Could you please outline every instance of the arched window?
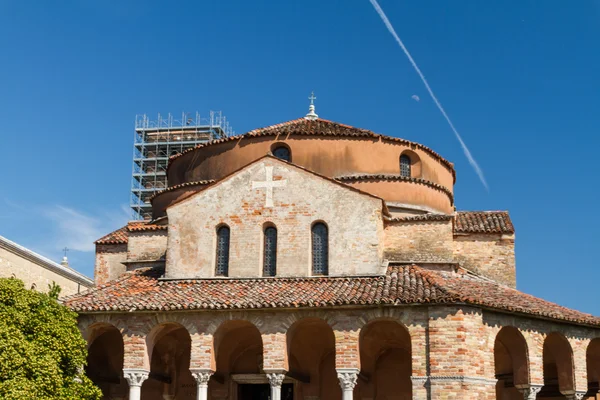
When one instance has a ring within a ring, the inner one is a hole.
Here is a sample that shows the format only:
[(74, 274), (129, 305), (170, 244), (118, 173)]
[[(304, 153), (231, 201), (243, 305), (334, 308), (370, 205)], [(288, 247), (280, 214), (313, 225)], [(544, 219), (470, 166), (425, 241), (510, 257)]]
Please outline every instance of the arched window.
[(225, 225), (218, 228), (217, 233), (216, 261), (216, 267), (215, 276), (228, 276), (229, 257), (230, 239), (230, 228)]
[(324, 223), (318, 222), (313, 225), (311, 234), (312, 238), (312, 271), (313, 275), (328, 275), (328, 228)]
[(291, 161), (291, 154), (290, 149), (286, 146), (278, 146), (274, 148), (272, 152), (275, 157), (286, 161), (289, 162)]
[(271, 277), (276, 275), (277, 247), (277, 229), (271, 225), (264, 230), (264, 255), (263, 272), (263, 276)]
[(411, 177), (411, 161), (410, 157), (404, 154), (400, 156), (400, 175), (403, 177)]

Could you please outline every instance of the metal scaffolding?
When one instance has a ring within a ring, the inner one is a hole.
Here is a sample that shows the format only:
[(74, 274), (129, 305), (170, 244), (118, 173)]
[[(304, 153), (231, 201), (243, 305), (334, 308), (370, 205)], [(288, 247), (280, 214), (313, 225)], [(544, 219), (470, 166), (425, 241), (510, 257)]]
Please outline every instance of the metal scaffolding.
[(169, 113), (166, 118), (159, 114), (157, 120), (150, 120), (146, 114), (136, 115), (135, 126), (131, 194), (130, 205), (132, 209), (132, 216), (133, 220), (150, 219), (152, 214), (151, 209), (150, 199), (156, 192), (167, 188), (167, 180), (166, 171), (169, 157), (178, 154), (199, 144), (233, 135), (234, 133), (229, 123), (220, 111), (210, 111), (208, 118), (201, 118), (200, 114), (182, 113), (181, 119), (176, 119)]

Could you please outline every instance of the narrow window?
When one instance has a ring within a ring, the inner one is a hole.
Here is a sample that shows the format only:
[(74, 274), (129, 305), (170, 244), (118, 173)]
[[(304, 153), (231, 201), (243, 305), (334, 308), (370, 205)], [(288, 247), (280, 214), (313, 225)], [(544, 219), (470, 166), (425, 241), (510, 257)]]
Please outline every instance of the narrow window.
[(312, 230), (312, 271), (313, 275), (328, 275), (328, 227), (323, 223), (314, 223)]
[(217, 237), (216, 260), (216, 267), (215, 276), (228, 276), (229, 257), (230, 237), (230, 230), (228, 226), (220, 226), (217, 231)]
[(264, 253), (263, 276), (269, 277), (276, 276), (277, 243), (277, 229), (274, 227), (267, 227), (264, 231)]
[(401, 155), (400, 160), (400, 173), (402, 177), (411, 177), (411, 158), (406, 155)]
[(291, 153), (288, 147), (284, 146), (277, 146), (273, 151), (273, 155), (278, 158), (289, 162), (291, 161)]

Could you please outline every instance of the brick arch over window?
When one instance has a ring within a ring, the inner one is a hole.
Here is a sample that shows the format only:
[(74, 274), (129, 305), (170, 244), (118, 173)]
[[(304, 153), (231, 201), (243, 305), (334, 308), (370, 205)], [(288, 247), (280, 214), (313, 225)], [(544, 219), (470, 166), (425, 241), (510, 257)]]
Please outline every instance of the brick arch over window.
[(372, 320), (361, 329), (359, 340), (361, 373), (370, 377), (368, 381), (360, 380), (355, 390), (360, 394), (359, 398), (412, 398), (412, 384), (410, 378), (412, 374), (412, 360), (411, 339), (408, 330), (400, 323), (387, 319)]
[(99, 323), (91, 325), (88, 329), (88, 347), (87, 364), (85, 370), (87, 376), (99, 387), (106, 398), (110, 396), (123, 397), (127, 396), (129, 389), (123, 375), (124, 351), (124, 344), (121, 332), (113, 325), (106, 323)]
[(522, 400), (523, 394), (516, 388), (523, 387), (529, 384), (528, 350), (526, 340), (517, 328), (510, 326), (506, 326), (499, 331), (496, 337), (494, 345), (494, 359), (495, 375), (498, 380), (496, 388), (496, 395), (498, 400)]
[(151, 398), (153, 393), (158, 393), (175, 398), (182, 395), (185, 387), (194, 387), (195, 381), (190, 371), (191, 339), (189, 332), (183, 325), (173, 322), (166, 322), (155, 326), (146, 337), (146, 345), (150, 367), (149, 377), (142, 386), (141, 398)]
[(216, 250), (215, 273), (216, 276), (228, 276), (229, 263), (230, 243), (230, 236), (231, 234), (229, 226), (223, 224), (217, 227), (216, 234)]
[(406, 150), (401, 153), (399, 160), (400, 175), (403, 177), (407, 177), (420, 178), (422, 174), (421, 160), (418, 155), (414, 152), (410, 150)]
[(328, 275), (329, 271), (329, 233), (327, 225), (324, 222), (320, 221), (314, 223), (311, 228), (311, 241), (312, 275)]
[(543, 367), (544, 385), (538, 397), (540, 398), (549, 397), (559, 397), (563, 395), (572, 393), (575, 389), (574, 375), (573, 352), (568, 340), (561, 333), (553, 332), (548, 335), (544, 341), (543, 348)]
[(600, 338), (594, 338), (588, 346), (586, 353), (587, 381), (588, 379), (588, 394), (592, 396), (600, 393)]

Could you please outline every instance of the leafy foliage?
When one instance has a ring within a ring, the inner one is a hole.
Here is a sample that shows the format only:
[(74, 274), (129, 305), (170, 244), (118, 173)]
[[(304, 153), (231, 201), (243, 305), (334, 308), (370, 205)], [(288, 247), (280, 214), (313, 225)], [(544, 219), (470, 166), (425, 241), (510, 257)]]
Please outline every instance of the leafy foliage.
[(50, 295), (26, 289), (22, 281), (12, 278), (0, 278), (0, 398), (10, 400), (43, 399), (53, 400), (74, 399), (96, 400), (101, 398), (101, 392), (83, 372), (87, 354), (86, 344), (77, 327), (76, 314), (57, 302), (60, 289), (56, 284), (50, 287)]

